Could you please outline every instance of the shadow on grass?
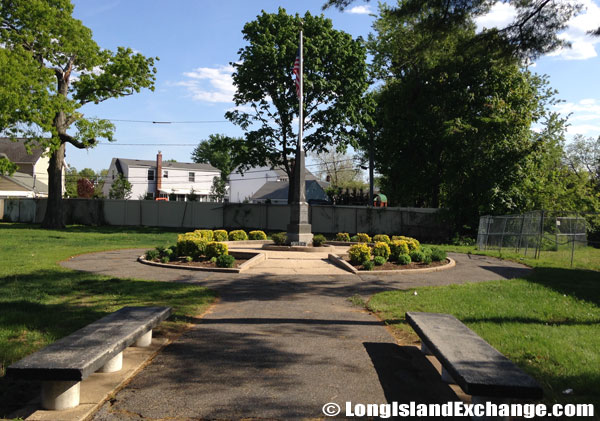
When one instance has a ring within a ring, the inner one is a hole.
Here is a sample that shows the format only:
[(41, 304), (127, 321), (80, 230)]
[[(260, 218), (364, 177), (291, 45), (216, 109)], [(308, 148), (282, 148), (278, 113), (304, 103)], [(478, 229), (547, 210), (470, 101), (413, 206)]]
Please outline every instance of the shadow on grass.
[(573, 296), (584, 301), (590, 302), (600, 307), (600, 272), (588, 270), (552, 268), (548, 267), (537, 267), (527, 279), (532, 282), (536, 283), (565, 295)]
[(5, 229), (17, 230), (18, 229), (26, 230), (37, 229), (48, 231), (64, 233), (78, 233), (101, 234), (129, 234), (151, 234), (174, 233), (190, 232), (189, 228), (166, 227), (128, 226), (97, 226), (75, 225), (69, 225), (65, 228), (52, 230), (50, 229), (42, 228), (40, 224), (14, 223), (0, 223), (0, 230)]
[[(215, 297), (214, 292), (194, 285), (110, 278), (79, 272), (61, 270), (57, 269), (40, 271), (28, 274), (4, 277), (0, 278), (0, 358), (0, 375), (4, 374), (6, 367), (27, 355), (124, 306), (172, 306), (176, 314), (169, 320), (179, 321), (182, 317), (192, 317), (199, 305), (211, 303)], [(0, 418), (25, 404), (38, 393), (38, 386), (17, 381), (0, 376)]]

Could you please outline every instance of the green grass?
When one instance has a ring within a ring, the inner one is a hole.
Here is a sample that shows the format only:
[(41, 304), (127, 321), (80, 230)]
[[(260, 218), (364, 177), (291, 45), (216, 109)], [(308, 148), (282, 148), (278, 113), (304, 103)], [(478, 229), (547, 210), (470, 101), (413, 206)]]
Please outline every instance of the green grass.
[[(177, 232), (148, 228), (88, 227), (72, 226), (60, 231), (45, 230), (33, 225), (0, 223), (0, 339), (0, 375), (4, 375), (5, 368), (12, 363), (62, 337), (124, 306), (164, 305), (173, 307), (174, 315), (158, 329), (158, 334), (171, 335), (179, 333), (214, 301), (215, 293), (204, 288), (190, 284), (167, 283), (143, 280), (114, 278), (69, 270), (61, 267), (58, 262), (72, 256), (88, 252), (129, 248), (153, 248), (158, 245), (173, 244), (176, 240)], [(0, 377), (0, 416), (4, 416), (31, 393), (10, 379)]]
[[(571, 268), (571, 249), (567, 247), (562, 247), (557, 251), (541, 251), (538, 259), (534, 259), (534, 250), (529, 250), (527, 256), (522, 253), (515, 253), (514, 248), (505, 248), (501, 250), (495, 250), (479, 251), (476, 246), (435, 245), (433, 245), (449, 252), (467, 253), (471, 254), (492, 256), (512, 260), (534, 267)], [(574, 251), (573, 260), (573, 269), (584, 269), (600, 271), (600, 249), (591, 247), (576, 247)]]
[[(405, 321), (405, 311), (439, 312), (452, 314), (480, 335), (488, 342), (538, 380), (544, 388), (547, 402), (592, 403), (600, 409), (600, 286), (600, 250), (590, 248), (580, 251), (580, 264), (585, 269), (568, 269), (571, 260), (559, 252), (543, 252), (540, 260), (528, 259), (520, 260), (520, 256), (512, 255), (508, 256), (535, 267), (529, 279), (519, 279), (438, 287), (426, 287), (408, 291), (396, 291), (377, 294), (368, 302), (368, 307), (379, 314), (381, 318), (405, 333), (413, 332)], [(442, 246), (449, 251), (472, 251), (471, 247)], [(570, 388), (575, 391), (573, 395), (563, 395), (562, 391)]]

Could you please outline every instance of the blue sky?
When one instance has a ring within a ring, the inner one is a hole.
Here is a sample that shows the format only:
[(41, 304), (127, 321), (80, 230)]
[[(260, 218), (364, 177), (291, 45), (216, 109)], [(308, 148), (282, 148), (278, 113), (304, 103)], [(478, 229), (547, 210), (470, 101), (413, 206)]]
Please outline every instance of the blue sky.
[[(74, 0), (75, 9), (74, 15), (93, 31), (94, 38), (101, 47), (113, 50), (118, 46), (129, 47), (147, 56), (158, 57), (155, 92), (145, 91), (133, 96), (110, 100), (97, 105), (86, 105), (82, 110), (86, 116), (119, 120), (173, 121), (215, 121), (211, 123), (182, 124), (157, 124), (116, 121), (116, 142), (85, 151), (68, 146), (66, 162), (77, 169), (90, 168), (98, 170), (108, 167), (112, 158), (154, 159), (158, 150), (162, 150), (163, 158), (189, 162), (194, 146), (214, 132), (241, 137), (243, 131), (225, 120), (224, 113), (233, 107), (230, 62), (238, 60), (238, 50), (245, 45), (240, 32), (246, 22), (253, 20), (261, 11), (274, 12), (281, 6), (289, 13), (323, 13), (332, 20), (335, 28), (366, 39), (374, 19), (369, 13), (376, 13), (376, 5), (358, 0), (343, 13), (333, 9), (321, 12), (322, 0), (293, 0), (265, 1), (232, 0), (214, 1), (180, 0), (168, 2), (164, 0)], [(600, 135), (600, 85), (598, 76), (600, 39), (586, 36), (584, 31), (600, 26), (600, 1), (584, 0), (586, 11), (573, 20), (569, 28), (562, 36), (573, 42), (573, 48), (539, 59), (531, 69), (537, 73), (549, 75), (551, 85), (560, 92), (558, 97), (565, 101), (556, 109), (564, 114), (571, 113), (569, 137), (577, 133), (596, 137)], [(512, 12), (509, 7), (499, 3), (491, 14), (478, 20), (479, 26), (501, 25), (509, 20)]]

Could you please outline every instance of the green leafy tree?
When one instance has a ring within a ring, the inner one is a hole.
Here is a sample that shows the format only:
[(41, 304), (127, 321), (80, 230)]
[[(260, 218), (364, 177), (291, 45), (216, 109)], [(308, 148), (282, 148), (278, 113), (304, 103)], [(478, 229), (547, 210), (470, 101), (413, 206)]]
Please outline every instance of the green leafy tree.
[(130, 182), (122, 175), (124, 174), (119, 174), (118, 178), (113, 181), (111, 188), (109, 192), (109, 199), (119, 199), (121, 200), (126, 199), (130, 199), (132, 194), (132, 186)]
[[(352, 127), (356, 125), (362, 96), (367, 88), (366, 50), (361, 39), (353, 40), (349, 34), (333, 29), (332, 21), (321, 16), (314, 16), (307, 12), (304, 16), (289, 15), (281, 7), (277, 13), (270, 14), (263, 11), (256, 20), (246, 24), (242, 32), (248, 45), (240, 49), (238, 62), (232, 64), (235, 69), (233, 80), (236, 90), (234, 101), (239, 108), (226, 114), (227, 118), (246, 130), (244, 155), (241, 161), (244, 169), (254, 166), (270, 165), (285, 170), (292, 186), (294, 175), (290, 157), (294, 155), (297, 147), (297, 133), (294, 126), (294, 119), (299, 115), (298, 100), (292, 75), (293, 64), (298, 50), (300, 28), (304, 33), (304, 150), (317, 153), (326, 150), (329, 146), (350, 143), (353, 138)], [(289, 189), (290, 199), (294, 189)]]
[(0, 42), (10, 50), (23, 49), (36, 61), (41, 75), (53, 74), (55, 86), (52, 91), (52, 105), (54, 112), (43, 113), (41, 119), (30, 119), (23, 117), (24, 123), (35, 124), (52, 135), (48, 138), (42, 138), (43, 145), (50, 149), (49, 182), (49, 193), (46, 212), (42, 226), (48, 228), (60, 228), (64, 226), (61, 196), (65, 149), (67, 143), (79, 148), (87, 148), (95, 146), (98, 138), (113, 140), (114, 125), (107, 120), (86, 118), (77, 110), (84, 105), (133, 94), (144, 88), (153, 90), (155, 77), (154, 58), (148, 58), (127, 48), (120, 47), (114, 52), (100, 48), (92, 38), (92, 31), (72, 16), (73, 6), (70, 0), (13, 0), (3, 3), (0, 12)]
[(481, 39), (470, 16), (460, 16), (436, 30), (429, 27), (430, 20), (439, 18), (444, 9), (433, 8), (410, 14), (383, 6), (380, 17), (375, 24), (376, 35), (370, 38), (369, 45), (374, 57), (374, 73), (386, 81), (377, 93), (376, 119), (378, 131), (375, 142), (377, 168), (383, 177), (383, 189), (395, 203), (411, 206), (444, 207), (449, 209), (456, 229), (474, 229), (480, 213), (501, 213), (515, 211), (520, 206), (511, 193), (527, 157), (535, 148), (530, 131), (531, 123), (542, 120), (554, 98), (554, 92), (544, 79), (521, 70), (519, 57), (506, 53), (506, 40), (498, 33), (489, 33)]
[(218, 200), (223, 200), (226, 195), (229, 176), (238, 166), (246, 148), (242, 138), (237, 138), (219, 134), (212, 134), (208, 139), (201, 141), (192, 153), (192, 160), (197, 163), (202, 163), (209, 164), (220, 170), (220, 176), (213, 178), (210, 195), (214, 197)]

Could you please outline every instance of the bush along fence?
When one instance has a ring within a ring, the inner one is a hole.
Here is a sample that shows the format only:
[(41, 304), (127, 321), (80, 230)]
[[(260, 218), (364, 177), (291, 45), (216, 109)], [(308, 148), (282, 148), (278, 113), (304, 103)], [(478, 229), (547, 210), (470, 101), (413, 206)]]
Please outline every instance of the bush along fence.
[[(213, 229), (223, 227), (230, 229), (253, 229), (267, 231), (286, 231), (290, 217), (289, 205), (191, 202), (177, 202), (126, 200), (65, 199), (65, 224), (168, 227), (173, 228), (198, 228)], [(450, 234), (450, 227), (445, 221), (439, 209), (416, 208), (377, 208), (357, 206), (312, 205), (309, 209), (309, 218), (313, 232), (334, 234), (338, 232), (363, 232), (372, 234), (389, 233), (399, 233), (424, 240), (439, 241), (448, 241)], [(5, 221), (33, 223), (40, 223), (43, 219), (46, 207), (46, 199), (5, 199), (0, 201)]]
[(511, 251), (528, 257), (539, 258), (542, 252), (551, 252), (570, 253), (571, 265), (572, 268), (576, 253), (581, 251), (587, 247), (595, 247), (600, 248), (600, 214), (582, 214), (558, 211), (535, 211), (519, 215), (486, 216), (480, 217), (477, 242), (478, 250), (486, 250)]

